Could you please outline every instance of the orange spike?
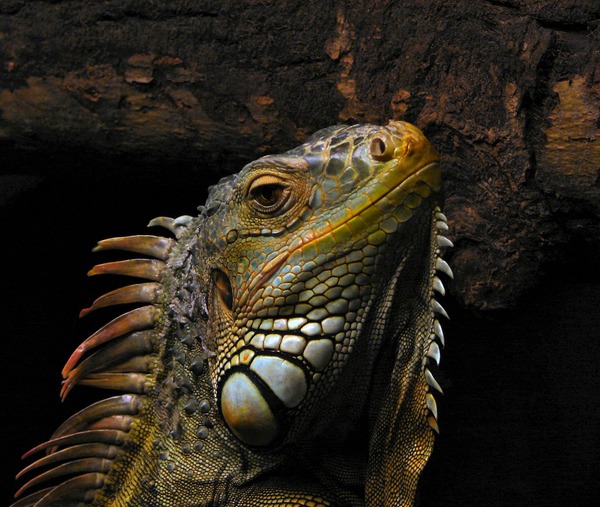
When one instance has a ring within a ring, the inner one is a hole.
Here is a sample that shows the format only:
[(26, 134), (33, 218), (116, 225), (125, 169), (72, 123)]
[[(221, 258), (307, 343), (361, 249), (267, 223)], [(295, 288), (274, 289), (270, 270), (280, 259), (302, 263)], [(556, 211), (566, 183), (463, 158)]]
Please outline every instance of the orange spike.
[(90, 472), (108, 472), (113, 461), (95, 457), (93, 458), (85, 458), (76, 460), (72, 462), (61, 464), (37, 476), (29, 481), (24, 485), (15, 493), (14, 497), (17, 498), (26, 490), (36, 485), (52, 479), (66, 475), (75, 474), (80, 474)]
[(110, 372), (117, 373), (149, 373), (157, 362), (157, 356), (145, 355), (143, 356), (137, 356), (118, 364), (116, 364), (110, 368)]
[(70, 357), (62, 371), (63, 378), (67, 378), (68, 375), (85, 352), (130, 332), (151, 327), (157, 322), (160, 314), (160, 310), (153, 306), (146, 306), (132, 310), (114, 319), (88, 338), (81, 344), (77, 348)]
[(103, 443), (115, 445), (123, 445), (127, 437), (127, 433), (119, 430), (94, 430), (84, 431), (51, 439), (33, 448), (23, 455), (21, 459), (26, 459), (32, 455), (42, 450), (52, 447), (72, 445), (88, 443)]
[(166, 260), (173, 246), (176, 242), (172, 239), (168, 238), (150, 235), (138, 235), (134, 236), (118, 237), (103, 240), (98, 242), (97, 246), (92, 250), (95, 252), (109, 250), (120, 250), (133, 252), (147, 255), (161, 259)]
[(35, 507), (36, 503), (40, 500), (55, 488), (55, 486), (51, 486), (30, 494), (15, 502), (10, 505), (10, 507), (30, 507), (34, 506)]
[(122, 287), (106, 294), (96, 299), (90, 307), (82, 310), (79, 315), (80, 318), (97, 309), (115, 305), (133, 303), (154, 303), (157, 301), (160, 284), (156, 283), (141, 283)]
[[(81, 362), (77, 367), (70, 371), (61, 388), (61, 396), (63, 400), (73, 387), (83, 378), (92, 373), (101, 371), (118, 373), (127, 372), (147, 372), (156, 358), (145, 356), (153, 351), (153, 333), (147, 330), (131, 333), (126, 337), (104, 346)], [(137, 370), (123, 367), (130, 358), (139, 359), (132, 366), (138, 366)]]
[(116, 457), (119, 449), (117, 446), (100, 443), (89, 443), (76, 445), (59, 451), (41, 458), (26, 467), (17, 474), (16, 479), (21, 477), (38, 468), (65, 461), (88, 457), (105, 458), (112, 459)]
[(95, 472), (76, 476), (66, 481), (55, 487), (35, 504), (34, 507), (47, 507), (58, 504), (65, 505), (72, 505), (78, 500), (82, 503), (90, 491), (99, 489), (104, 486), (106, 478), (106, 474)]
[(108, 429), (119, 430), (129, 432), (134, 421), (133, 417), (129, 415), (113, 415), (111, 416), (102, 418), (95, 422), (89, 425), (89, 429)]
[(91, 374), (79, 381), (80, 385), (85, 385), (93, 387), (122, 391), (143, 394), (146, 389), (146, 384), (149, 380), (146, 375), (135, 373), (100, 373), (96, 374)]
[(92, 404), (68, 418), (52, 435), (53, 438), (82, 431), (86, 431), (89, 427), (89, 425), (101, 419), (115, 415), (136, 415), (139, 411), (142, 405), (142, 401), (140, 397), (134, 394), (124, 394), (105, 399)]
[(155, 281), (158, 281), (165, 266), (165, 262), (155, 259), (132, 259), (128, 260), (100, 264), (95, 266), (88, 272), (88, 276), (93, 276), (103, 274), (109, 274), (122, 275), (143, 278)]

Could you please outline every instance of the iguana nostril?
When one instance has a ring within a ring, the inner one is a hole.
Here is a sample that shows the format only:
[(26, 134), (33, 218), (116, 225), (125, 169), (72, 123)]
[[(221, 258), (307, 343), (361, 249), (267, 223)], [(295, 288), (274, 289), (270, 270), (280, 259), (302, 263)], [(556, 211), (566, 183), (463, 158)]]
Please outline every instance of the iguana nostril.
[(378, 161), (385, 162), (392, 160), (396, 156), (395, 152), (399, 144), (389, 137), (384, 133), (380, 133), (380, 134), (372, 138), (369, 145), (369, 152), (372, 158)]
[(370, 147), (370, 151), (372, 156), (376, 158), (378, 158), (385, 154), (386, 149), (386, 145), (384, 141), (380, 138), (374, 138), (371, 142)]

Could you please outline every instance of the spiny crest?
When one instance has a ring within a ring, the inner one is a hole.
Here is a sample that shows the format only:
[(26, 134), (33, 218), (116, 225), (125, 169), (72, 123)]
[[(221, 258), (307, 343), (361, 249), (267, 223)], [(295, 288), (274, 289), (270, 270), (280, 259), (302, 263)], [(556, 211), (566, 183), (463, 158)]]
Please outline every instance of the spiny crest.
[[(54, 433), (49, 440), (33, 448), (22, 457), (26, 459), (42, 451), (46, 454), (26, 467), (17, 475), (17, 480), (34, 472), (39, 473), (23, 485), (15, 495), (16, 501), (11, 507), (66, 505), (91, 502), (105, 485), (114, 463), (127, 447), (131, 430), (144, 408), (148, 391), (155, 385), (157, 375), (164, 366), (160, 351), (164, 334), (159, 321), (169, 303), (161, 279), (165, 269), (180, 262), (175, 246), (178, 242), (172, 238), (149, 235), (110, 238), (100, 241), (93, 251), (119, 250), (136, 253), (151, 257), (98, 264), (87, 275), (114, 274), (141, 278), (149, 281), (119, 288), (100, 297), (80, 313), (80, 318), (100, 308), (126, 304), (139, 304), (143, 305), (115, 318), (81, 343), (68, 360), (62, 372), (63, 382), (60, 394), (62, 401), (77, 384), (122, 391), (126, 393), (94, 403), (67, 419)], [(167, 228), (178, 240), (192, 221), (192, 217), (183, 216), (176, 219), (161, 217), (152, 220), (149, 225)], [(32, 493), (33, 487), (41, 487), (38, 491)]]
[(439, 433), (437, 404), (431, 389), (443, 394), (442, 389), (430, 370), (429, 365), (431, 360), (439, 367), (441, 355), (441, 349), (445, 344), (444, 334), (438, 317), (450, 318), (446, 311), (436, 299), (436, 293), (445, 296), (445, 288), (438, 274), (443, 274), (452, 279), (454, 274), (447, 262), (441, 258), (447, 248), (453, 247), (453, 243), (442, 234), (448, 231), (447, 218), (437, 206), (435, 212), (432, 237), (434, 242), (433, 249), (434, 253), (433, 262), (432, 288), (430, 298), (431, 311), (434, 317), (430, 337), (426, 344), (423, 373), (428, 389), (426, 396), (426, 405), (429, 412), (428, 423), (435, 432)]

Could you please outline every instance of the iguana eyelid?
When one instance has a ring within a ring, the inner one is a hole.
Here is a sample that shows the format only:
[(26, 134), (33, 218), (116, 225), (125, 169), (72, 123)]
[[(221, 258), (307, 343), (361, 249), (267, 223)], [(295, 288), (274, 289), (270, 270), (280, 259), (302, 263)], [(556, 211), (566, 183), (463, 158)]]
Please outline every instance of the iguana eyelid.
[[(293, 193), (291, 190), (289, 182), (279, 177), (272, 174), (264, 174), (252, 180), (248, 185), (245, 194), (247, 201), (254, 210), (262, 214), (271, 215), (280, 214), (288, 210), (293, 202), (289, 200)], [(267, 203), (272, 196), (268, 194), (274, 194), (272, 197), (276, 200), (271, 204)], [(261, 190), (265, 191), (265, 195), (261, 196)]]

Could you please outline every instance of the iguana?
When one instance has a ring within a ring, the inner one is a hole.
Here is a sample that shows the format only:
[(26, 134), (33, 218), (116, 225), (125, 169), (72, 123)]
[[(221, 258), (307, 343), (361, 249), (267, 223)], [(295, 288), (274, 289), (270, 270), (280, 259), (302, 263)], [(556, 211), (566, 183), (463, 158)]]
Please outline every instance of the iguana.
[(429, 368), (430, 360), (438, 364), (444, 336), (437, 316), (447, 316), (434, 295), (445, 291), (437, 272), (452, 273), (440, 253), (452, 243), (441, 234), (448, 228), (440, 206), (440, 172), (437, 152), (414, 125), (392, 120), (386, 127), (370, 125), (336, 126), (320, 130), (304, 144), (283, 154), (262, 157), (210, 189), (208, 199), (196, 217), (156, 218), (149, 225), (166, 227), (176, 238), (145, 235), (100, 240), (95, 250), (125, 250), (145, 257), (96, 265), (89, 274), (122, 274), (148, 280), (120, 288), (97, 299), (82, 315), (108, 306), (135, 303), (142, 305), (117, 317), (80, 344), (63, 368), (62, 398), (77, 384), (106, 388), (123, 392), (83, 409), (60, 426), (50, 440), (32, 449), (26, 456), (45, 450), (45, 455), (25, 468), (18, 476), (38, 474), (20, 489), (13, 507), (61, 505), (128, 506), (307, 506), (412, 505), (419, 476), (431, 452), (438, 409), (431, 389), (441, 391)]

